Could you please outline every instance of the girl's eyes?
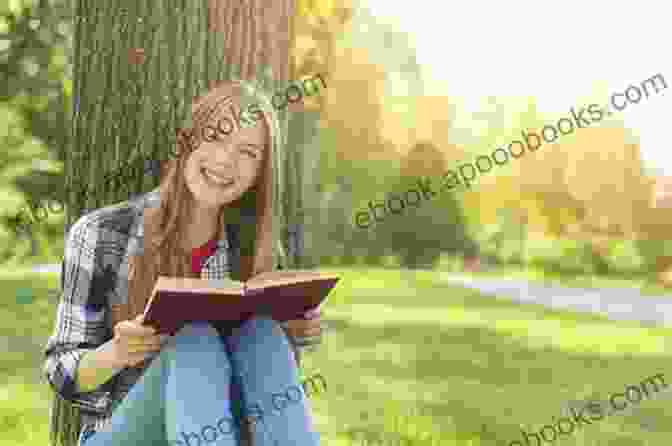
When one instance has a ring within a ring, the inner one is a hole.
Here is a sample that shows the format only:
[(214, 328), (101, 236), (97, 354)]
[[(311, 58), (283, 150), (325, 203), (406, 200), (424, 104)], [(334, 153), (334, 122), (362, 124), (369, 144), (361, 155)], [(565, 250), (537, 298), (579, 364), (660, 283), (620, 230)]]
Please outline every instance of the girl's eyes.
[(255, 159), (258, 159), (259, 157), (258, 151), (257, 151), (252, 148), (248, 146), (244, 146), (241, 148), (241, 152), (245, 153)]
[[(249, 144), (239, 145), (239, 151), (251, 157), (256, 160), (261, 157), (259, 150)], [(221, 138), (213, 138), (209, 140), (205, 138), (209, 142), (217, 142), (226, 145), (225, 141)]]

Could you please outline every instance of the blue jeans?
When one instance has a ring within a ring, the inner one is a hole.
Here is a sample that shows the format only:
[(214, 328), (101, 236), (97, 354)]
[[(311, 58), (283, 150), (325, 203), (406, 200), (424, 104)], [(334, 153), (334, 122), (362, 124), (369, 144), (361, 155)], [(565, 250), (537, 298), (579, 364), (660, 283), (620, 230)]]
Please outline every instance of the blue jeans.
[(245, 322), (230, 335), (222, 338), (214, 327), (207, 323), (191, 323), (180, 329), (163, 348), (112, 414), (109, 427), (100, 430), (81, 442), (87, 446), (177, 445), (181, 446), (238, 445), (240, 438), (240, 415), (253, 419), (252, 428), (255, 444), (259, 446), (319, 446), (319, 435), (313, 427), (308, 401), (303, 393), (290, 344), (282, 328), (272, 319), (255, 317)]

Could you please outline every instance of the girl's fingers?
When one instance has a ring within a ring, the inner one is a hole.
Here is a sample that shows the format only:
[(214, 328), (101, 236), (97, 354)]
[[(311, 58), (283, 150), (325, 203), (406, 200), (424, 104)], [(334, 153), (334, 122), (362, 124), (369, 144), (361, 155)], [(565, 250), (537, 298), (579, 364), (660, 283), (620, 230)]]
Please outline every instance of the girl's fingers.
[(307, 312), (304, 319), (299, 319), (286, 321), (282, 325), (289, 337), (296, 338), (317, 338), (322, 336), (322, 328), (320, 318), (319, 309), (315, 310), (317, 311)]
[(153, 341), (134, 343), (128, 343), (127, 345), (129, 349), (132, 348), (136, 349), (145, 347), (146, 346), (160, 346), (162, 345), (161, 341), (157, 340), (153, 340)]
[(148, 353), (138, 353), (136, 354), (129, 354), (128, 357), (128, 361), (132, 366), (136, 366), (141, 363), (148, 357)]
[(313, 337), (321, 335), (321, 327), (310, 327), (308, 328), (300, 328), (288, 329), (288, 335), (292, 337)]
[(319, 318), (311, 319), (307, 320), (303, 319), (293, 320), (288, 321), (285, 323), (285, 327), (291, 330), (298, 330), (311, 329), (320, 327), (321, 323)]
[(153, 351), (162, 347), (167, 341), (166, 337), (160, 335), (148, 337), (131, 339), (127, 342), (128, 350), (131, 351)]
[(143, 345), (147, 345), (154, 344), (159, 345), (162, 343), (162, 339), (160, 337), (156, 336), (151, 336), (153, 337), (138, 338), (130, 339), (128, 341), (128, 345), (136, 345), (134, 346)]
[(158, 336), (147, 336), (143, 337), (133, 336), (127, 338), (127, 344), (130, 345), (141, 345), (151, 343), (155, 343), (160, 344), (162, 339)]
[(141, 325), (137, 323), (130, 321), (125, 321), (126, 323), (123, 322), (118, 325), (117, 331), (120, 335), (130, 337), (141, 337), (150, 336), (155, 334), (155, 330), (151, 327)]
[(139, 354), (155, 352), (160, 350), (162, 346), (159, 344), (145, 344), (145, 345), (130, 347), (129, 345), (128, 352), (130, 354)]
[(319, 329), (314, 329), (312, 330), (311, 330), (300, 332), (298, 336), (296, 337), (316, 337), (321, 335), (321, 330)]

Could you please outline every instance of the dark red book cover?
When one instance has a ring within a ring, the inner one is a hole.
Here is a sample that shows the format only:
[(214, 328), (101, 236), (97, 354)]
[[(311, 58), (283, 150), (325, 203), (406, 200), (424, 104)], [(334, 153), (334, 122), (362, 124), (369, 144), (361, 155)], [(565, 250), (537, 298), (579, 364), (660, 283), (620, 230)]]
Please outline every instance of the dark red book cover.
[(220, 321), (241, 322), (255, 315), (266, 315), (280, 322), (300, 318), (306, 311), (317, 308), (327, 297), (340, 278), (333, 274), (310, 271), (285, 270), (261, 274), (244, 283), (231, 280), (214, 280), (183, 278), (159, 277), (144, 313), (144, 324), (155, 327), (158, 333), (173, 333), (187, 322), (198, 321)]

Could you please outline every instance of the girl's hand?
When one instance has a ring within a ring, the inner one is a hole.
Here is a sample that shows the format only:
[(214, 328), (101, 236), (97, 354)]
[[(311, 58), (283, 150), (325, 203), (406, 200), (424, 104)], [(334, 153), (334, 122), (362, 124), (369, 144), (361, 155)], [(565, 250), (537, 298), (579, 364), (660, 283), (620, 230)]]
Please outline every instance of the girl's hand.
[(653, 203), (653, 207), (660, 208), (672, 208), (672, 180), (668, 178), (659, 178), (654, 186)]
[(170, 335), (157, 335), (154, 328), (142, 325), (143, 315), (141, 314), (133, 320), (127, 320), (117, 323), (114, 328), (114, 336), (113, 341), (115, 356), (118, 361), (125, 366), (134, 366), (142, 362), (154, 353), (159, 351), (169, 336)]
[(321, 326), (319, 318), (311, 320), (303, 320), (305, 319), (292, 320), (285, 322), (284, 325), (288, 335), (295, 338), (299, 338), (316, 337), (321, 335)]
[(305, 338), (321, 336), (321, 326), (319, 310), (314, 310), (306, 313), (303, 319), (291, 320), (282, 324), (289, 336), (296, 338)]

